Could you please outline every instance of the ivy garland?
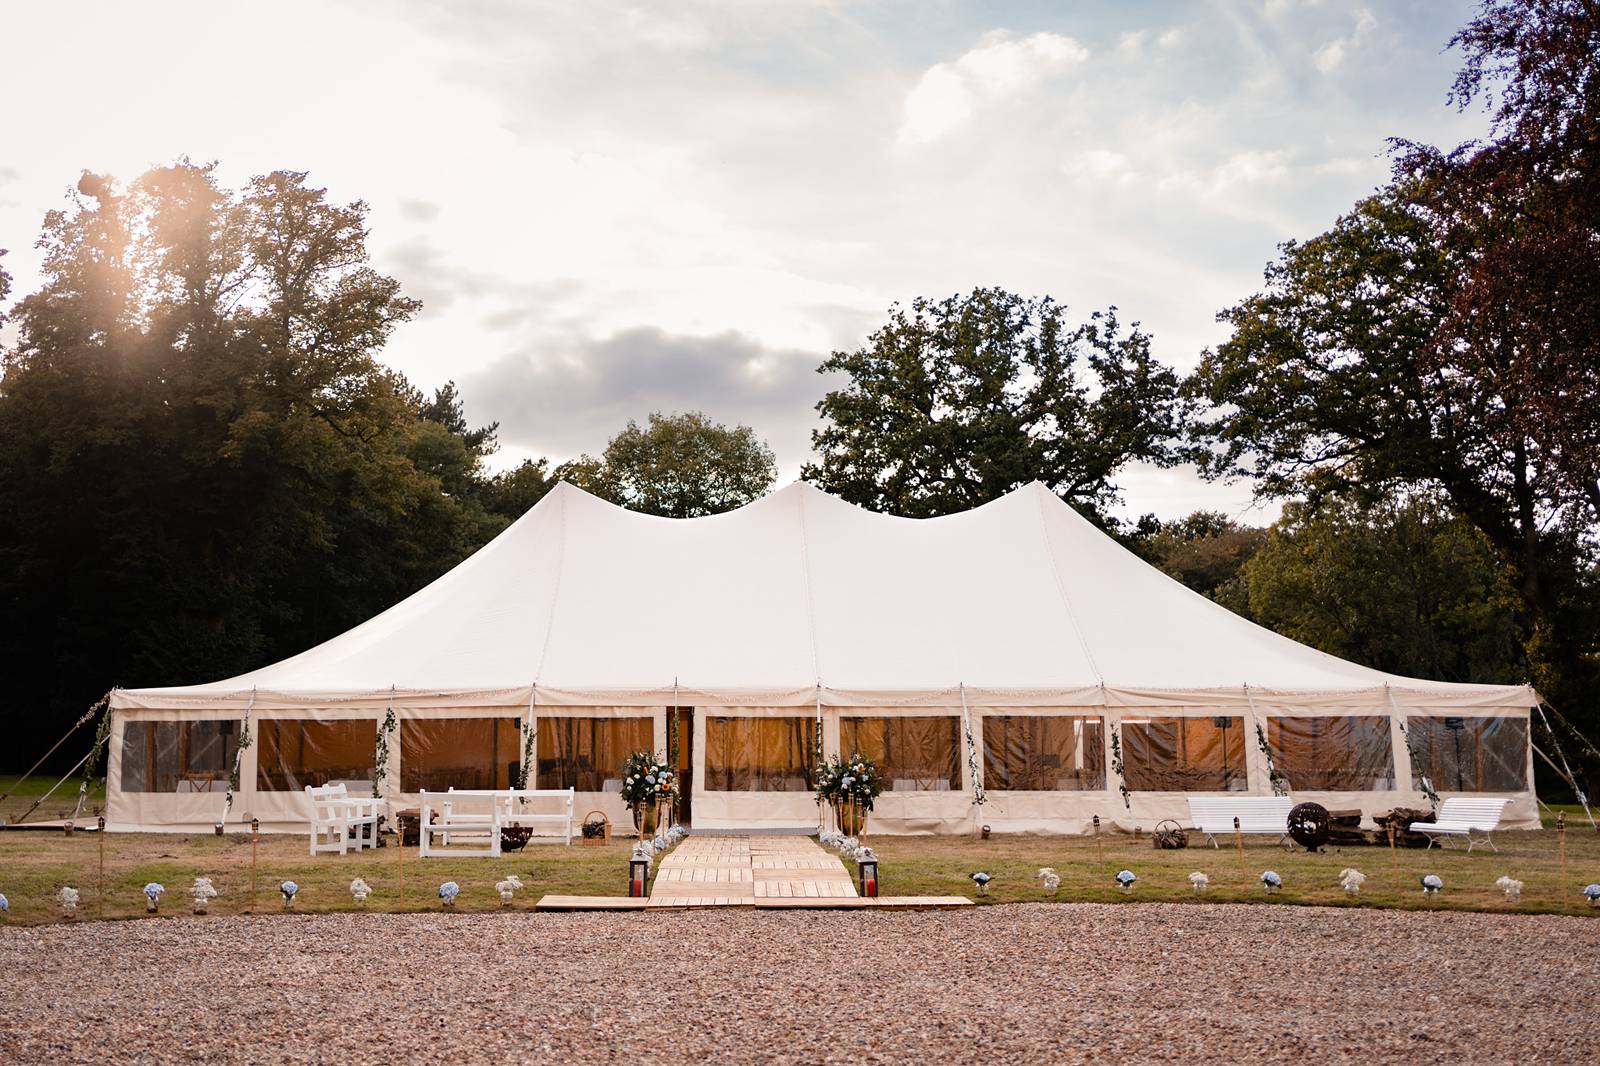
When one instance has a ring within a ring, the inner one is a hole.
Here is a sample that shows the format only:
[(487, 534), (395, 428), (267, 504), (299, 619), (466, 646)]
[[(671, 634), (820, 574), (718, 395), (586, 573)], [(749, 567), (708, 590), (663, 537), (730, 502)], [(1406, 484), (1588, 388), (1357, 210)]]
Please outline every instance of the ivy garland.
[(97, 728), (90, 756), (85, 765), (83, 777), (80, 782), (78, 805), (80, 810), (97, 777), (104, 782), (104, 773), (97, 775), (96, 770), (100, 764), (100, 753), (103, 747), (108, 747), (111, 725), (111, 717), (108, 706), (110, 695), (108, 692), (89, 713), (102, 712)]
[(1123, 755), (1120, 740), (1120, 731), (1117, 727), (1108, 730), (1110, 737), (1112, 756), (1111, 762), (1112, 768), (1118, 779), (1118, 787), (1124, 801), (1125, 807), (1131, 811), (1131, 794), (1126, 782)]
[(1287, 779), (1277, 768), (1262, 725), (1258, 721), (1255, 726), (1258, 747), (1265, 757), (1270, 783), (1274, 796), (1283, 797), (1289, 795), (1289, 783)]
[(241, 730), (228, 781), (228, 791), (225, 801), (224, 822), (233, 805), (234, 796), (241, 788), (241, 769), (243, 754), (252, 744), (252, 736), (249, 729), (249, 721), (247, 717), (241, 720)]
[(534, 741), (536, 730), (534, 722), (525, 720), (520, 726), (523, 740), (522, 749), (522, 755), (515, 781), (515, 788), (525, 790), (528, 786), (528, 782), (534, 751)]
[(392, 706), (390, 706), (378, 730), (374, 756), (373, 796), (382, 799), (384, 786), (387, 776), (392, 735), (397, 728), (397, 720)]
[(1413, 744), (1411, 732), (1406, 726), (1404, 717), (1397, 717), (1397, 722), (1404, 738), (1409, 758), (1412, 766), (1413, 772), (1420, 782), (1421, 790), (1432, 806), (1436, 808), (1440, 805), (1440, 798), (1429, 777), (1425, 774), (1418, 772), (1419, 760), (1418, 753)]

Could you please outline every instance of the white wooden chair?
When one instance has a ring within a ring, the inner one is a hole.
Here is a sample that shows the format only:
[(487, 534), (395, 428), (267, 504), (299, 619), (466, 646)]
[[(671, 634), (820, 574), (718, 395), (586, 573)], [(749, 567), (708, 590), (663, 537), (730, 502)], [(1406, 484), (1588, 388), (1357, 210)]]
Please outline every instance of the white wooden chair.
[(1281, 843), (1287, 839), (1289, 814), (1294, 804), (1292, 798), (1272, 796), (1189, 797), (1190, 822), (1217, 848), (1217, 835), (1233, 834), (1234, 818), (1238, 819), (1240, 833), (1276, 835)]
[[(1443, 837), (1460, 836), (1466, 840), (1468, 854), (1476, 844), (1485, 843), (1498, 852), (1491, 835), (1498, 826), (1505, 808), (1511, 801), (1507, 798), (1451, 797), (1443, 800), (1433, 822), (1416, 821), (1409, 824), (1410, 832), (1428, 834), (1430, 848), (1437, 842), (1443, 847)], [(1474, 840), (1474, 832), (1482, 834), (1482, 839)]]
[[(420, 793), (419, 848), (421, 856), (444, 855), (497, 857), (501, 854), (501, 829), (509, 826), (550, 827), (550, 838), (558, 837), (569, 846), (571, 842), (575, 797), (575, 789), (545, 790), (530, 789), (460, 790), (452, 788), (445, 793)], [(552, 813), (531, 810), (529, 805), (540, 800), (556, 800), (559, 811)]]
[(376, 848), (378, 841), (378, 816), (382, 800), (351, 796), (343, 782), (322, 786), (306, 786), (305, 790), (310, 804), (310, 829), (309, 854), (329, 853), (346, 854), (350, 849)]

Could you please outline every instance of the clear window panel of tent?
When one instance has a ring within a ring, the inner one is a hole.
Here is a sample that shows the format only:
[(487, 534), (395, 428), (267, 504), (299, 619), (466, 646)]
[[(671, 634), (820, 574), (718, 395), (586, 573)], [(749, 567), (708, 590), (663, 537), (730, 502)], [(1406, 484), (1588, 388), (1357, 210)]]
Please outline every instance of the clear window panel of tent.
[(377, 722), (369, 719), (334, 720), (322, 721), (306, 719), (262, 719), (257, 722), (257, 789), (264, 791), (298, 791), (308, 786), (318, 787), (343, 781), (353, 792), (370, 790), (374, 774)]
[(805, 717), (731, 717), (713, 716), (706, 718), (705, 789), (709, 791), (773, 791), (804, 792), (811, 790), (815, 769), (815, 720)]
[(1424, 716), (1407, 718), (1413, 788), (1422, 789), (1421, 777), (1425, 774), (1437, 792), (1514, 792), (1528, 789), (1527, 764), (1529, 749), (1528, 720), (1519, 718), (1487, 717)]
[(856, 752), (872, 760), (878, 765), (879, 777), (887, 791), (958, 791), (961, 787), (959, 757), (960, 747), (959, 720), (954, 716), (886, 716), (882, 717), (843, 717), (840, 723), (840, 753), (847, 756)]
[(1105, 785), (1104, 721), (1098, 717), (1059, 715), (985, 715), (982, 722), (984, 787), (996, 791), (1066, 791), (1103, 790)]
[(1275, 766), (1292, 790), (1321, 791), (1387, 791), (1395, 787), (1389, 716), (1319, 716), (1315, 717), (1269, 717), (1267, 723), (1267, 738)]
[(401, 792), (444, 791), (451, 789), (505, 789), (513, 786), (521, 761), (521, 732), (519, 719), (507, 717), (407, 719), (400, 723)]
[(239, 721), (230, 719), (174, 722), (128, 722), (124, 725), (120, 786), (124, 792), (225, 792), (238, 747)]
[(1121, 723), (1126, 785), (1132, 791), (1243, 791), (1248, 788), (1242, 717), (1228, 716), (1125, 718)]
[(649, 717), (539, 717), (537, 724), (536, 788), (573, 788), (580, 792), (621, 792), (621, 768), (628, 755), (636, 751), (651, 751), (653, 744), (653, 719)]

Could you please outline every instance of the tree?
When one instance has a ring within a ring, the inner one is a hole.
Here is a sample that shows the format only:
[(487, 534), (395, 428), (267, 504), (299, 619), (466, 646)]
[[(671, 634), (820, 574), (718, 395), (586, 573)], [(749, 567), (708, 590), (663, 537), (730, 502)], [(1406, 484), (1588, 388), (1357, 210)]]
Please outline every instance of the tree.
[(1454, 253), (1460, 266), (1446, 307), (1425, 348), (1442, 388), (1462, 382), (1456, 402), (1470, 403), (1489, 381), (1503, 409), (1491, 429), (1500, 448), (1528, 450), (1542, 477), (1584, 502), (1590, 524), (1600, 520), (1600, 5), (1591, 0), (1484, 0), (1476, 17), (1450, 40), (1466, 57), (1448, 98), (1460, 110), (1480, 103), (1492, 112), (1490, 137), (1447, 150), (1396, 138), (1396, 176), (1409, 183), (1434, 239)]
[(1129, 547), (1143, 558), (1188, 587), (1220, 602), (1240, 613), (1248, 614), (1248, 603), (1237, 584), (1242, 569), (1267, 540), (1267, 530), (1241, 525), (1220, 512), (1197, 511), (1184, 518), (1165, 524), (1148, 515), (1125, 540)]
[(1518, 597), (1487, 538), (1434, 495), (1423, 495), (1376, 502), (1328, 497), (1316, 505), (1291, 502), (1259, 551), (1244, 565), (1242, 576), (1251, 615), (1261, 624), (1326, 652), (1390, 672), (1458, 682), (1518, 683), (1527, 673), (1517, 625)]
[(651, 414), (645, 428), (630, 420), (625, 429), (612, 439), (598, 459), (585, 455), (557, 469), (556, 476), (622, 506), (641, 512), (677, 518), (686, 518), (719, 513), (739, 507), (770, 491), (778, 476), (773, 451), (745, 424), (730, 428), (712, 421), (698, 411), (671, 415)]
[(1111, 478), (1131, 461), (1171, 465), (1185, 456), (1178, 442), (1185, 420), (1176, 375), (1152, 357), (1149, 337), (1135, 325), (1124, 331), (1113, 308), (1073, 327), (1063, 306), (1048, 298), (1028, 299), (996, 288), (978, 288), (968, 295), (891, 307), (889, 321), (854, 352), (835, 351), (818, 372), (844, 375), (849, 380), (817, 404), (825, 424), (811, 436), (820, 461), (806, 466), (802, 475), (826, 490), (865, 507), (910, 516), (932, 516), (971, 508), (1036, 479), (1102, 522), (1106, 508), (1118, 498)]
[(235, 190), (219, 187), (211, 167), (184, 163), (152, 170), (124, 189), (108, 178), (85, 173), (67, 208), (47, 215), (41, 240), (44, 280), (15, 307), (18, 343), (5, 353), (0, 388), (0, 632), (0, 667), (19, 695), (8, 707), (9, 735), (22, 744), (40, 741), (112, 684), (182, 683), (216, 679), (300, 650), (367, 618), (449, 568), (503, 523), (469, 504), (477, 458), (449, 428), (421, 420), (414, 389), (374, 358), (389, 334), (418, 308), (366, 261), (365, 204), (336, 204), (298, 172), (276, 171)]
[(1216, 406), (1199, 434), (1215, 448), (1205, 467), (1211, 475), (1249, 475), (1262, 496), (1373, 499), (1410, 491), (1437, 491), (1495, 547), (1519, 595), (1524, 643), (1535, 684), (1556, 702), (1587, 709), (1594, 691), (1592, 551), (1586, 505), (1551, 468), (1538, 441), (1513, 433), (1515, 396), (1497, 376), (1441, 366), (1429, 353), (1432, 339), (1447, 315), (1464, 270), (1460, 251), (1435, 241), (1426, 213), (1412, 201), (1409, 187), (1397, 186), (1363, 202), (1325, 233), (1304, 243), (1289, 242), (1267, 270), (1265, 289), (1218, 316), (1233, 329), (1229, 339), (1205, 356), (1187, 387)]

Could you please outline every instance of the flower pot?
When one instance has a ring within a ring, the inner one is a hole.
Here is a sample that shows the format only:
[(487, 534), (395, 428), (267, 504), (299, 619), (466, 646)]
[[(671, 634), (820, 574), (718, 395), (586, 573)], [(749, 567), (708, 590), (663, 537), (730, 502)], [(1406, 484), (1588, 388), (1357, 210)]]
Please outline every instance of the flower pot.
[(864, 830), (867, 820), (867, 812), (858, 804), (843, 802), (836, 805), (836, 815), (840, 830), (845, 835), (851, 837), (859, 837)]
[(639, 803), (634, 805), (634, 818), (635, 826), (645, 837), (654, 837), (659, 823), (659, 806), (655, 803)]

